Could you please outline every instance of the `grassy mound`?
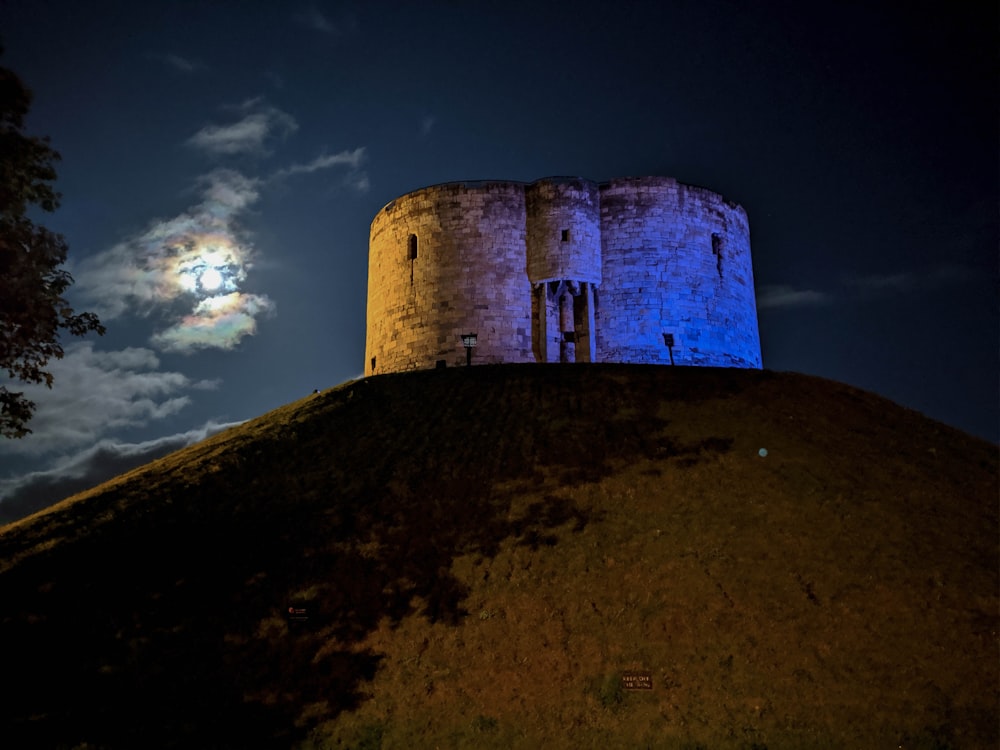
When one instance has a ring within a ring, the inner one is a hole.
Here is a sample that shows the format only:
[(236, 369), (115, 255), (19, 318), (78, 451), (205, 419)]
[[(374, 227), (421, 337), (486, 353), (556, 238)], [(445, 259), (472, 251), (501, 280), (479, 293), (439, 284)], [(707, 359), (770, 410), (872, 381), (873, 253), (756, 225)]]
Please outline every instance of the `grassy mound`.
[[(692, 368), (530, 365), (419, 372), (357, 381), (286, 406), (0, 530), (0, 630), (13, 697), (0, 707), (0, 732), (18, 747), (595, 747), (735, 748), (996, 747), (998, 740), (998, 467), (996, 447), (849, 386), (793, 374)], [(628, 689), (621, 677), (633, 671), (648, 679), (649, 689)]]

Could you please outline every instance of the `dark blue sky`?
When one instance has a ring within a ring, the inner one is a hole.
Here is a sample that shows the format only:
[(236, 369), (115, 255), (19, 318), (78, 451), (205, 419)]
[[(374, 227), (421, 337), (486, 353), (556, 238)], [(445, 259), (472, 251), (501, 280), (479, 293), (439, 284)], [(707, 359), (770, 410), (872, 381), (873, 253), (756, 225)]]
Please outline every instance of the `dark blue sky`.
[(0, 493), (12, 509), (96, 479), (217, 429), (356, 376), (363, 370), (367, 242), (370, 219), (389, 200), (427, 184), (468, 179), (532, 180), (555, 174), (597, 179), (658, 173), (710, 188), (743, 205), (749, 214), (765, 367), (816, 374), (860, 386), (975, 434), (998, 440), (998, 151), (996, 10), (915, 2), (902, 11), (887, 2), (802, 3), (711, 0), (640, 2), (367, 2), (363, 3), (137, 2), (0, 1), (1, 64), (16, 71), (36, 93), (29, 131), (49, 135), (63, 157), (59, 169), (63, 206), (45, 222), (69, 239), (77, 308), (100, 311), (109, 334), (69, 346), (52, 392), (39, 393), (34, 436), (0, 445)]

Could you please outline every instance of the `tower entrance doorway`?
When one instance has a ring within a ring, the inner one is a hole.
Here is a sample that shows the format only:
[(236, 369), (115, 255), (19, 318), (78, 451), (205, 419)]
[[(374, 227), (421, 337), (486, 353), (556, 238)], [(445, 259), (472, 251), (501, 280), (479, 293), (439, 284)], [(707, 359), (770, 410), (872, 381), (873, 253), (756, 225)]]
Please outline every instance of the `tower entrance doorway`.
[(535, 285), (533, 297), (533, 347), (537, 362), (596, 362), (596, 337), (594, 329), (594, 308), (593, 283), (570, 280), (552, 280)]

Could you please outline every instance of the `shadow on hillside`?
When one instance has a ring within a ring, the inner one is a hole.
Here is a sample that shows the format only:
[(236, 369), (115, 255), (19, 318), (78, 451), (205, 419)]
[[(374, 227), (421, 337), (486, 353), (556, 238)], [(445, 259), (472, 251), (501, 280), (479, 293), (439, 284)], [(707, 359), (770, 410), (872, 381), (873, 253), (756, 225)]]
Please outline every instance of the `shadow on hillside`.
[[(86, 513), (114, 513), (112, 522), (80, 515), (71, 524), (91, 531), (69, 544), (36, 555), (3, 576), (2, 631), (5, 644), (16, 644), (6, 668), (19, 682), (18, 694), (4, 707), (3, 729), (34, 738), (34, 746), (157, 747), (289, 747), (316, 725), (360, 704), (382, 656), (360, 645), (375, 628), (416, 615), (451, 626), (465, 618), (466, 587), (451, 571), (457, 555), (494, 556), (505, 542), (538, 549), (593, 522), (585, 510), (551, 490), (607, 476), (622, 459), (677, 457), (688, 463), (731, 448), (727, 438), (712, 438), (698, 445), (677, 445), (662, 433), (666, 424), (651, 407), (661, 396), (655, 379), (635, 378), (629, 390), (597, 371), (582, 372), (587, 387), (557, 388), (541, 379), (483, 368), (460, 382), (455, 375), (416, 374), (406, 379), (376, 378), (318, 397), (296, 418), (235, 433), (223, 455), (167, 467), (108, 493)], [(521, 510), (516, 501), (528, 490), (538, 499)]]

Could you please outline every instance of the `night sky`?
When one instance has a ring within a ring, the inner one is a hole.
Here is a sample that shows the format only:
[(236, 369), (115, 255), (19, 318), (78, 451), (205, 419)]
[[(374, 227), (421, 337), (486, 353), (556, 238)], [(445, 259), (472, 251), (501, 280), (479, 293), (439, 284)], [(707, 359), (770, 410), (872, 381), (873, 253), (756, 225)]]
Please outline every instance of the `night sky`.
[(749, 212), (764, 367), (814, 374), (860, 386), (973, 434), (998, 441), (998, 204), (997, 11), (960, 4), (822, 3), (707, 0), (640, 2), (383, 2), (282, 4), (271, 2), (100, 2), (0, 0), (1, 65), (15, 71), (36, 94), (27, 130), (50, 138), (64, 158), (58, 166), (62, 208), (42, 219), (69, 240), (74, 306), (100, 313), (109, 333), (67, 342), (65, 359), (53, 363), (54, 389), (27, 389), (39, 407), (28, 439), (0, 441), (0, 520), (37, 507), (221, 429), (363, 373), (368, 228), (378, 209), (402, 193), (444, 181), (576, 175), (598, 181), (624, 176), (665, 175), (721, 193)]

